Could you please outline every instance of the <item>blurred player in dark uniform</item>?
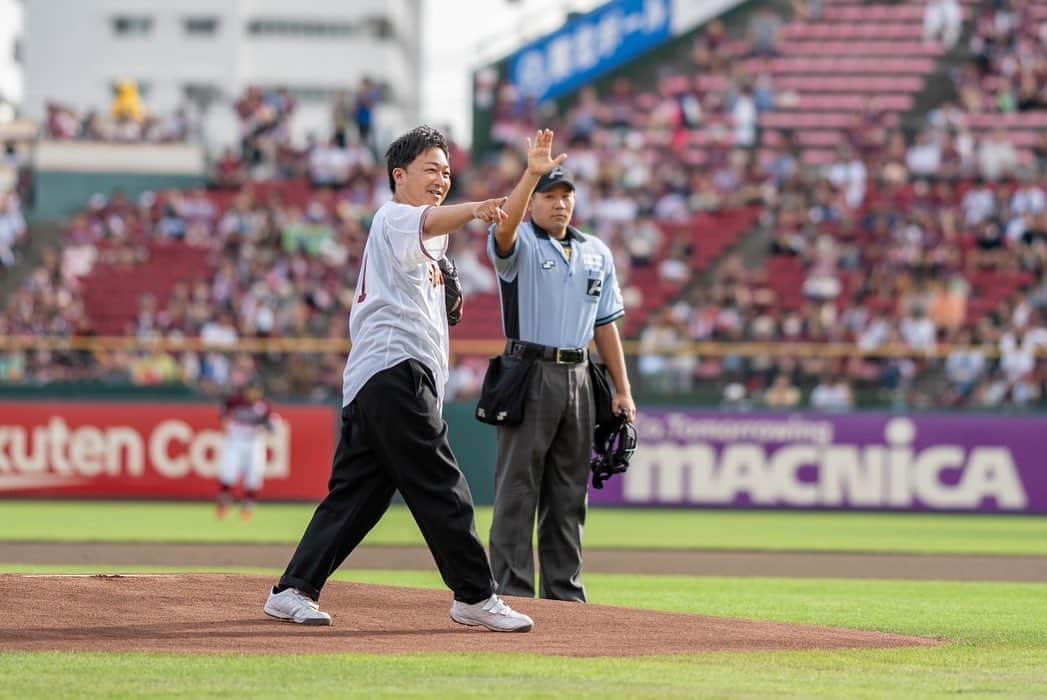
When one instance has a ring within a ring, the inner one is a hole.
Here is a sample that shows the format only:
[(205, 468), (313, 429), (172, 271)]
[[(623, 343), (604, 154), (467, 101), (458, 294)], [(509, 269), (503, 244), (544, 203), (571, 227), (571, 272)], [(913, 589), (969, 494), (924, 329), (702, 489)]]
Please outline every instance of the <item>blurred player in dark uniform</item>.
[(254, 503), (263, 484), (266, 455), (265, 435), (272, 427), (272, 408), (263, 396), (262, 385), (257, 381), (251, 381), (223, 401), (222, 415), (226, 436), (223, 458), (219, 473), (220, 489), (217, 502), (217, 515), (219, 519), (224, 519), (233, 500), (233, 490), (239, 482), (243, 484), (243, 498), (241, 508), (241, 516), (245, 521), (251, 518)]

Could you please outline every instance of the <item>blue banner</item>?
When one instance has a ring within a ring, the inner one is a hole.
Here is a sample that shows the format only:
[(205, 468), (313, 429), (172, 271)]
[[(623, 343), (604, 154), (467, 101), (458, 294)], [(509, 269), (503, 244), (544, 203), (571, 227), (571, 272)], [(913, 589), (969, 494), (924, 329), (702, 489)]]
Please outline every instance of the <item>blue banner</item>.
[(510, 71), (511, 79), (521, 94), (540, 100), (557, 98), (586, 84), (666, 41), (671, 35), (671, 15), (670, 0), (614, 0), (566, 24), (560, 29), (522, 48), (511, 60)]

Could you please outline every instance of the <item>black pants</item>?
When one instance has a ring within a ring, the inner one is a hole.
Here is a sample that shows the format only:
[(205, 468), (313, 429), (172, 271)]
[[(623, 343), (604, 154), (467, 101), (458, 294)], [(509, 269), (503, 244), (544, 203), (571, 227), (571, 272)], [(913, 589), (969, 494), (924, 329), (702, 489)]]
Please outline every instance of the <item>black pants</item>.
[(594, 403), (589, 385), (588, 364), (562, 365), (539, 360), (534, 365), (526, 391), (523, 422), (515, 427), (499, 426), (493, 519), (490, 537), (491, 562), (498, 594), (533, 598), (535, 593), (534, 554), (532, 544), (536, 510), (538, 517), (538, 557), (540, 569), (540, 596), (547, 599), (585, 602), (587, 598), (582, 579), (582, 539), (586, 515), (590, 456), (592, 451)]
[(320, 503), (279, 584), (280, 588), (293, 587), (316, 599), (330, 575), (337, 569), (388, 509), (395, 491), (399, 491), (418, 524), (444, 580), (458, 601), (474, 604), (491, 596), (495, 589), (489, 564), (475, 527), (472, 495), (447, 441), (447, 427), (440, 414), (434, 380), (421, 363), (409, 359), (375, 375), (362, 388), (353, 402), (343, 409), (340, 441), (334, 456), (328, 496)]

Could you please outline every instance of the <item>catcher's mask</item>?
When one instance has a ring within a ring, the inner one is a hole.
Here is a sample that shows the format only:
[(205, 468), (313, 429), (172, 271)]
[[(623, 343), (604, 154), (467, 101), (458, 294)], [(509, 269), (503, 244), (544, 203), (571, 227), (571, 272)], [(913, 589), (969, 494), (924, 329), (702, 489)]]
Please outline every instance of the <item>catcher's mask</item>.
[(622, 413), (615, 417), (615, 420), (606, 426), (598, 426), (594, 436), (594, 456), (591, 461), (592, 479), (593, 486), (597, 489), (602, 489), (605, 481), (615, 474), (622, 473), (627, 470), (637, 444), (637, 434), (634, 425), (627, 421), (626, 415)]

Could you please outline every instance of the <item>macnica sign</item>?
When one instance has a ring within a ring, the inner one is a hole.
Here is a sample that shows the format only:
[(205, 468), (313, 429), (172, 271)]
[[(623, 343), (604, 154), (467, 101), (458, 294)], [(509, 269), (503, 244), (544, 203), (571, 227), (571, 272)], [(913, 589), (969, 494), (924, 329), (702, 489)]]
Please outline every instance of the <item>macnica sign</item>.
[(1044, 419), (973, 416), (899, 416), (860, 414), (832, 416), (791, 416), (776, 414), (648, 411), (638, 418), (640, 445), (624, 478), (610, 481), (606, 490), (590, 494), (594, 504), (641, 505), (706, 505), (732, 507), (978, 511), (1047, 512), (1047, 471), (1039, 467), (1043, 448)]

